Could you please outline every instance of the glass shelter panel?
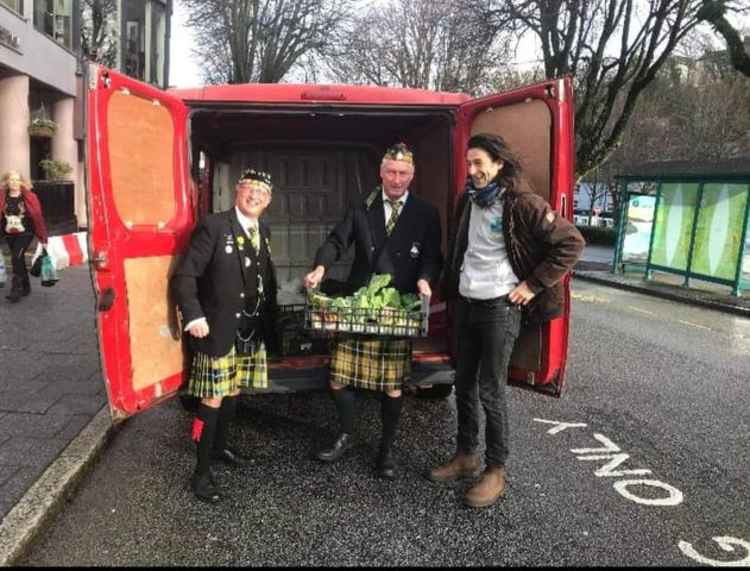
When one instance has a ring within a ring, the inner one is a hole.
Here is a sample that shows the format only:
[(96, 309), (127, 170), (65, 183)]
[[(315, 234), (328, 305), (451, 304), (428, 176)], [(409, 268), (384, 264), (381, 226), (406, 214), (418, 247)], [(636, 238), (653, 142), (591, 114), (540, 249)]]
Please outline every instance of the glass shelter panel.
[(745, 228), (744, 245), (744, 253), (742, 261), (741, 280), (744, 282), (743, 287), (750, 288), (750, 207), (747, 210), (747, 219)]
[(628, 200), (625, 223), (623, 230), (624, 235), (621, 261), (625, 263), (647, 263), (649, 250), (653, 228), (654, 215), (656, 200), (656, 196), (636, 195), (629, 195)]
[(701, 204), (696, 229), (693, 261), (691, 269), (693, 273), (731, 281), (735, 280), (739, 255), (743, 238), (742, 234), (747, 202), (747, 184), (708, 183), (704, 185)]
[(651, 264), (681, 271), (687, 270), (691, 234), (694, 220), (695, 209), (698, 205), (699, 185), (695, 183), (664, 183), (661, 187), (661, 196), (656, 214), (654, 243), (652, 249)]

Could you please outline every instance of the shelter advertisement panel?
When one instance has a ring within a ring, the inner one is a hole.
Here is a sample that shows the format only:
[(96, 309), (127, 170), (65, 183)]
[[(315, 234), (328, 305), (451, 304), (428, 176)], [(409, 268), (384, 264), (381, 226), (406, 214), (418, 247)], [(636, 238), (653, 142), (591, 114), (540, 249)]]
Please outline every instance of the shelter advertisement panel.
[(661, 195), (656, 214), (654, 233), (655, 232), (651, 258), (651, 264), (682, 271), (687, 271), (691, 234), (696, 207), (698, 206), (699, 187), (698, 183), (664, 183), (661, 188)]
[(743, 239), (742, 235), (748, 195), (747, 185), (726, 183), (706, 183), (703, 189), (701, 205), (696, 226), (695, 243), (695, 250), (691, 269), (693, 273), (731, 281), (735, 281), (738, 259)]

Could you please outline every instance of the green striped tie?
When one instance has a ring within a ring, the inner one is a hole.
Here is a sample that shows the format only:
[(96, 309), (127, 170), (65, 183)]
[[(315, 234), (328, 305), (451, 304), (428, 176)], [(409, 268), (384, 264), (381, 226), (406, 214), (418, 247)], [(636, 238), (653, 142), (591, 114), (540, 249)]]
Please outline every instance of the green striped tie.
[(394, 229), (396, 225), (397, 220), (399, 216), (402, 204), (399, 200), (393, 199), (387, 199), (387, 200), (391, 206), (391, 214), (386, 224), (386, 232), (387, 236), (390, 236)]
[(256, 226), (251, 226), (248, 228), (248, 232), (251, 244), (255, 251), (256, 255), (259, 254), (260, 248), (260, 239), (258, 229)]

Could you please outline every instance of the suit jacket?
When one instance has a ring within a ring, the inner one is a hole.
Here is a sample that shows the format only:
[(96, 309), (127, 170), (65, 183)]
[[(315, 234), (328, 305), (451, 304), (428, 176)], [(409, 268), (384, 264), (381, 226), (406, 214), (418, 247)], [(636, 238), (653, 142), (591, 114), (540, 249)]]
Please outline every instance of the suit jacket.
[(353, 242), (355, 249), (355, 256), (348, 280), (349, 289), (353, 291), (367, 284), (372, 274), (391, 274), (394, 288), (404, 293), (416, 291), (416, 281), (423, 279), (436, 284), (442, 269), (443, 260), (441, 250), (441, 225), (438, 211), (434, 206), (410, 193), (403, 207), (391, 237), (386, 238), (382, 191), (379, 187), (365, 199), (349, 209), (344, 219), (332, 231), (316, 253), (315, 266), (322, 265), (327, 268), (344, 255)]
[[(177, 304), (184, 324), (205, 316), (209, 325), (209, 335), (201, 339), (188, 335), (189, 341), (193, 349), (214, 357), (226, 355), (231, 349), (245, 304), (246, 284), (255, 279), (257, 270), (254, 264), (248, 268), (244, 262), (245, 254), (238, 246), (238, 237), (243, 237), (245, 248), (251, 247), (237, 219), (235, 211), (231, 210), (206, 216), (193, 232), (188, 250), (180, 262), (171, 280), (172, 293)], [(270, 231), (266, 225), (261, 223), (259, 227), (261, 242), (260, 252), (256, 260), (262, 277), (265, 302), (261, 306), (265, 341), (270, 352), (277, 349), (275, 322), (277, 307), (277, 282), (269, 248)]]

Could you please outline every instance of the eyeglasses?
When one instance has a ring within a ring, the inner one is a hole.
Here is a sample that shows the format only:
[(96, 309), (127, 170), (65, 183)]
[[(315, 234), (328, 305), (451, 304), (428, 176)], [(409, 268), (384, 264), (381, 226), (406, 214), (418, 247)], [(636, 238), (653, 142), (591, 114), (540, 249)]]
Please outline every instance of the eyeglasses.
[(269, 195), (271, 194), (269, 190), (260, 186), (252, 185), (240, 185), (237, 190), (248, 193), (264, 195)]

